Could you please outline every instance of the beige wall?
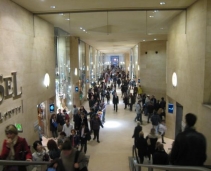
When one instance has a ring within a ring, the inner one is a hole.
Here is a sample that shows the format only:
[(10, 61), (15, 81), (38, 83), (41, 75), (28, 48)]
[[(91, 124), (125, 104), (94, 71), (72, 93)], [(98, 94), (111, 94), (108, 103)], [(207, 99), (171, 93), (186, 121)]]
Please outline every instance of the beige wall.
[(204, 80), (205, 78), (204, 89), (204, 103), (208, 103), (211, 104), (211, 73), (211, 1), (209, 0), (207, 2), (207, 26), (206, 41), (206, 45), (205, 66), (205, 75)]
[[(141, 42), (139, 47), (140, 49), (139, 63), (140, 67), (139, 76), (141, 83), (140, 83), (143, 89), (144, 93), (152, 95), (155, 95), (156, 98), (160, 100), (161, 97), (165, 97), (166, 95), (166, 41), (152, 41), (150, 42)], [(154, 52), (158, 52), (157, 54)], [(147, 54), (144, 53), (147, 52)]]
[[(0, 0), (0, 74), (4, 76), (4, 77), (11, 76), (11, 72), (17, 71), (17, 79), (18, 91), (20, 91), (20, 87), (22, 87), (22, 97), (17, 99), (10, 98), (4, 100), (0, 107), (0, 112), (3, 113), (21, 104), (21, 100), (23, 100), (23, 113), (16, 114), (12, 114), (11, 118), (4, 119), (2, 123), (0, 123), (2, 128), (0, 132), (1, 136), (0, 141), (2, 144), (4, 137), (4, 129), (7, 124), (22, 123), (24, 132), (19, 135), (25, 137), (31, 146), (33, 141), (38, 139), (38, 133), (34, 131), (33, 123), (37, 120), (37, 104), (38, 104), (54, 96), (55, 94), (55, 74), (54, 39), (54, 29), (52, 25), (37, 17), (34, 17), (34, 26), (33, 23), (33, 15), (27, 11), (8, 0)], [(43, 82), (44, 76), (47, 71), (50, 76), (51, 82), (48, 88), (44, 87)], [(4, 85), (1, 81), (0, 85)]]
[[(211, 109), (207, 108), (202, 105), (204, 98), (203, 96), (204, 92), (204, 83), (206, 83), (207, 76), (205, 65), (205, 61), (206, 63), (208, 58), (207, 51), (210, 50), (206, 45), (208, 38), (207, 38), (210, 31), (206, 32), (207, 28), (207, 9), (207, 0), (199, 0), (187, 10), (187, 24), (186, 21), (186, 15), (184, 11), (174, 19), (171, 26), (170, 31), (168, 38), (168, 50), (167, 63), (167, 96), (174, 104), (179, 103), (183, 106), (183, 119), (185, 114), (190, 112), (194, 113), (198, 116), (198, 120), (196, 126), (197, 130), (201, 132), (206, 136), (207, 140), (207, 152), (211, 151), (211, 144), (210, 146), (211, 137), (210, 132), (211, 128), (211, 124), (209, 122), (211, 119)], [(174, 114), (167, 114), (167, 123), (168, 130), (166, 133), (166, 137), (174, 138), (175, 121), (176, 115), (174, 111)], [(175, 89), (172, 85), (171, 81), (173, 72), (177, 72), (178, 81), (178, 85)], [(210, 153), (206, 153), (208, 154), (207, 164), (211, 164), (211, 157)], [(210, 56), (209, 59), (210, 62)]]

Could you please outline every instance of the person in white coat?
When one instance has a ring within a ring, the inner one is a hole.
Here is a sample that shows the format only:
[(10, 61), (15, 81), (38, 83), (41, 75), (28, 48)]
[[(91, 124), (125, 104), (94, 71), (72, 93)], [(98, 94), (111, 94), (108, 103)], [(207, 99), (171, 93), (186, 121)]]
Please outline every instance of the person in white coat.
[(164, 141), (164, 136), (167, 129), (165, 125), (165, 123), (163, 120), (158, 126), (158, 131), (162, 138), (162, 143), (165, 144), (166, 144)]
[(67, 138), (68, 137), (69, 137), (71, 133), (72, 128), (73, 130), (73, 125), (70, 124), (69, 120), (66, 120), (66, 122), (63, 126), (62, 132), (65, 132)]

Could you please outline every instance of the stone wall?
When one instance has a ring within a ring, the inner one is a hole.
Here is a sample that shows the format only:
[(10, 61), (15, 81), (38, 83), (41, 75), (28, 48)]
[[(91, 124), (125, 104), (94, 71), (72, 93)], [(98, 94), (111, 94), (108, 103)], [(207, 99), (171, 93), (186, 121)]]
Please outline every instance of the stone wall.
[[(211, 139), (210, 132), (211, 128), (211, 124), (209, 122), (211, 119), (211, 109), (207, 107), (203, 106), (204, 96), (205, 93), (204, 88), (208, 78), (209, 80), (211, 75), (207, 73), (207, 67), (204, 66), (207, 65), (207, 60), (211, 58), (207, 56), (209, 50), (207, 40), (210, 39), (207, 23), (208, 0), (200, 0), (187, 9), (187, 15), (185, 11), (173, 19), (168, 37), (167, 62), (167, 95), (168, 99), (167, 103), (170, 102), (176, 105), (176, 102), (180, 103), (183, 107), (183, 122), (185, 114), (190, 112), (196, 114), (198, 118), (196, 126), (197, 130), (205, 135), (207, 140), (207, 152), (208, 158), (206, 164), (211, 164), (211, 156), (209, 152), (211, 149), (210, 143)], [(170, 138), (174, 138), (175, 126), (176, 111), (172, 114), (167, 113), (167, 120), (166, 124), (168, 129), (165, 135)], [(177, 72), (178, 82), (177, 88), (172, 86), (172, 76), (173, 72)]]
[[(4, 99), (0, 106), (0, 111), (2, 115), (6, 112), (20, 105), (24, 108), (18, 113), (12, 113), (10, 117), (3, 118), (3, 120), (0, 124), (2, 129), (0, 131), (1, 136), (0, 141), (2, 144), (4, 137), (4, 127), (9, 124), (21, 123), (23, 127), (23, 133), (20, 133), (20, 136), (25, 137), (31, 146), (33, 141), (38, 139), (38, 133), (34, 131), (34, 124), (37, 120), (37, 105), (42, 102), (47, 100), (55, 95), (55, 74), (54, 39), (54, 30), (53, 26), (40, 18), (34, 16), (29, 12), (10, 1), (6, 0), (0, 0), (0, 68), (0, 73), (3, 77), (10, 77), (12, 72), (17, 72), (17, 88), (19, 93), (22, 86), (22, 94), (20, 98), (12, 98)], [(50, 75), (50, 85), (47, 89), (43, 83), (45, 72)], [(5, 87), (4, 82), (0, 81), (0, 85)]]

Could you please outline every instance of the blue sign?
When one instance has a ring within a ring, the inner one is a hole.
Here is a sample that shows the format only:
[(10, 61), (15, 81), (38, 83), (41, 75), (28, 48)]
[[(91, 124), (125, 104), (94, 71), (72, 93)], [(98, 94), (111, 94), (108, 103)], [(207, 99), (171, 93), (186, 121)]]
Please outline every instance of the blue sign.
[(50, 113), (54, 112), (55, 110), (54, 104), (50, 104), (49, 109), (50, 109)]
[(174, 105), (170, 103), (168, 105), (168, 113), (173, 113), (174, 107)]
[(78, 87), (75, 87), (75, 92), (78, 92), (79, 91)]

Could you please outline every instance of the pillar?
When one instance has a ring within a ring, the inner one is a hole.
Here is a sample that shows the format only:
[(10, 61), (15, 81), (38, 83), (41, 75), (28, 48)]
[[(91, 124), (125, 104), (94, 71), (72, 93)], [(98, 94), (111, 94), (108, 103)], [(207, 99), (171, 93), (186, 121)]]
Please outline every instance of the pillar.
[(130, 65), (130, 58), (129, 53), (125, 53), (124, 55), (125, 61), (125, 72), (127, 73), (128, 72), (128, 68)]
[[(90, 87), (91, 82), (90, 81), (91, 81), (90, 76), (90, 68), (91, 70), (90, 65), (90, 61), (91, 63), (90, 59), (90, 55), (89, 57), (90, 51), (90, 47), (87, 43), (85, 46), (85, 50), (86, 62), (86, 87), (85, 85), (86, 89), (86, 96)], [(89, 81), (89, 83), (87, 83), (87, 81), (88, 79)]]
[[(70, 75), (72, 81), (71, 85), (72, 89), (71, 87), (71, 93), (73, 97), (73, 104), (76, 104), (74, 105), (79, 106), (80, 104), (79, 86), (79, 75), (78, 77), (79, 71), (79, 58), (78, 60), (79, 54), (79, 48), (78, 50), (79, 39), (76, 37), (70, 37), (70, 66), (71, 70)], [(75, 91), (75, 88), (78, 87), (78, 92)], [(75, 75), (75, 68), (77, 71), (77, 75)]]

